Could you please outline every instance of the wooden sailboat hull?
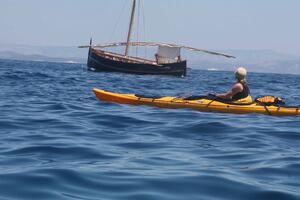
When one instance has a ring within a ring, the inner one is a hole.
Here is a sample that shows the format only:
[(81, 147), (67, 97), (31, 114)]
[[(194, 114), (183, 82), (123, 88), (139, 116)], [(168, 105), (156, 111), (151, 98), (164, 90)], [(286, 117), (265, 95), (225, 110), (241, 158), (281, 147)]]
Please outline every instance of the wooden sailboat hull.
[(164, 64), (158, 65), (154, 63), (146, 62), (135, 62), (129, 61), (125, 59), (116, 59), (112, 56), (106, 56), (103, 54), (101, 54), (92, 48), (90, 48), (89, 52), (87, 65), (89, 70), (95, 71), (114, 72), (119, 72), (135, 74), (148, 75), (167, 75), (182, 76), (186, 76), (186, 70), (187, 66), (186, 61), (180, 61), (182, 62)]

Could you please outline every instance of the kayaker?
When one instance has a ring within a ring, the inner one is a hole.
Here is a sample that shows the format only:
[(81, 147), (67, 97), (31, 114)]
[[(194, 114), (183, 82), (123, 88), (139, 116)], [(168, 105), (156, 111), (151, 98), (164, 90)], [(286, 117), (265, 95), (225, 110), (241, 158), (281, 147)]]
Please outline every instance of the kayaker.
[(244, 67), (239, 67), (235, 72), (236, 83), (234, 84), (230, 90), (226, 93), (217, 94), (216, 96), (225, 99), (235, 101), (243, 99), (249, 97), (252, 102), (252, 100), (250, 96), (250, 90), (247, 85), (246, 79), (247, 71)]

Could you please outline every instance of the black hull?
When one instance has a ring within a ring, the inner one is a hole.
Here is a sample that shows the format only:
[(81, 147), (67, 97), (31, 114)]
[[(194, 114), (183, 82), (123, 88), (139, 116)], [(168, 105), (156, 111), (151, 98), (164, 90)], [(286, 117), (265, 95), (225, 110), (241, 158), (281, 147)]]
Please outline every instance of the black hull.
[(87, 63), (88, 69), (93, 71), (116, 72), (120, 72), (133, 74), (150, 75), (167, 75), (182, 76), (186, 76), (186, 61), (182, 61), (182, 62), (158, 65), (154, 65), (145, 63), (134, 63), (119, 61), (117, 61), (97, 55), (94, 51), (90, 49), (88, 57), (88, 61)]

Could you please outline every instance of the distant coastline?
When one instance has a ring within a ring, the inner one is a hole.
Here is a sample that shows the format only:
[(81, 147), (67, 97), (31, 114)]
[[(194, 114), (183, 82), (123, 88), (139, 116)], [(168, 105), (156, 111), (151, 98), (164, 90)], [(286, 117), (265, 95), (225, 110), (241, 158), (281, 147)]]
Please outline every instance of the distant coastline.
[(34, 54), (36, 55), (27, 55), (21, 54), (14, 52), (0, 52), (0, 59), (4, 59), (26, 61), (34, 61), (45, 62), (49, 62), (68, 63), (84, 63), (85, 61), (84, 59), (80, 58), (68, 58), (50, 57), (49, 56)]
[[(236, 59), (226, 59), (204, 54), (199, 55), (183, 52), (183, 57), (188, 59), (188, 68), (207, 70), (222, 71), (233, 71), (237, 65), (243, 65), (253, 72), (275, 73), (284, 74), (300, 74), (300, 56), (291, 55), (279, 53), (271, 50), (220, 50), (223, 52), (236, 56)], [(0, 59), (20, 60), (29, 61), (61, 62), (64, 63), (86, 63), (87, 49), (79, 49), (76, 47), (62, 47), (56, 46), (46, 47), (19, 45), (0, 45)]]

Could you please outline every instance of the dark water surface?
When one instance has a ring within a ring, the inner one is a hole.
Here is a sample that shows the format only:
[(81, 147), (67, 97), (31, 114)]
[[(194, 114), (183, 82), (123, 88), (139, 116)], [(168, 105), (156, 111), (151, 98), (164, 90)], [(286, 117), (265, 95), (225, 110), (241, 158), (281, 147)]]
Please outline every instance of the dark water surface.
[[(195, 95), (213, 91), (220, 92), (228, 89), (233, 81), (232, 72), (214, 72), (195, 70), (190, 70), (188, 76), (184, 78), (157, 76), (145, 76), (121, 74), (95, 73), (87, 71), (85, 65), (77, 64), (65, 64), (0, 60), (0, 199), (65, 199), (76, 200), (123, 199), (134, 200), (157, 199), (168, 200), (195, 199), (281, 199), (300, 199), (300, 117), (287, 117), (281, 118), (254, 114), (244, 115), (205, 113), (185, 109), (172, 110), (141, 106), (137, 107), (107, 103), (97, 101), (92, 92), (93, 86), (118, 92), (125, 92), (154, 95)], [(300, 105), (300, 76), (250, 73), (248, 81), (254, 96), (269, 94), (285, 97), (287, 104)]]

